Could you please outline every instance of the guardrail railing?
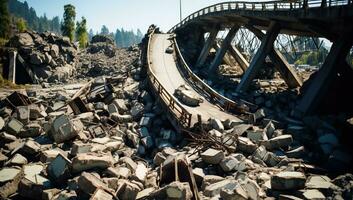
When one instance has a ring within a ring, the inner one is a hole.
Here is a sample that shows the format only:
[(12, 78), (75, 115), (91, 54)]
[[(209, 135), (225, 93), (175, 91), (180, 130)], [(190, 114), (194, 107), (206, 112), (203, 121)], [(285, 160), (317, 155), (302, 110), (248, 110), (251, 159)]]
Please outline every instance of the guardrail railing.
[(171, 94), (165, 89), (151, 69), (150, 65), (152, 65), (152, 62), (150, 58), (151, 48), (150, 50), (151, 39), (154, 33), (154, 30), (149, 36), (148, 44), (147, 49), (147, 61), (148, 65), (147, 74), (149, 78), (149, 80), (155, 91), (167, 108), (169, 112), (177, 121), (183, 128), (188, 128), (191, 126), (191, 122), (192, 114), (187, 111), (179, 102), (175, 100), (172, 94)]
[(202, 93), (207, 98), (213, 103), (217, 105), (223, 109), (224, 110), (229, 112), (233, 112), (236, 111), (240, 113), (244, 113), (249, 109), (244, 105), (240, 105), (237, 103), (223, 96), (216, 91), (207, 84), (195, 74), (193, 72), (186, 62), (182, 55), (176, 39), (175, 37), (173, 41), (176, 52), (176, 57), (178, 62), (181, 65), (182, 69), (185, 73), (184, 73), (191, 82), (196, 88), (195, 89)]
[(337, 6), (348, 5), (353, 4), (353, 0), (289, 0), (285, 1), (262, 1), (254, 2), (244, 1), (226, 2), (213, 5), (207, 7), (195, 12), (187, 17), (167, 32), (171, 33), (184, 25), (188, 22), (198, 17), (212, 13), (224, 11), (242, 10), (265, 11), (274, 11), (289, 10), (304, 9), (321, 7), (325, 8), (326, 7), (332, 7)]

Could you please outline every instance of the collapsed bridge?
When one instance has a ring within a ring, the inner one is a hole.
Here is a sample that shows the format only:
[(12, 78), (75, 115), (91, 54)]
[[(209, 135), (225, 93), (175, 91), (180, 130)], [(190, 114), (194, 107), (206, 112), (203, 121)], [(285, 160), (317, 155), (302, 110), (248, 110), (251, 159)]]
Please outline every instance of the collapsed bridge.
[[(316, 37), (324, 37), (332, 42), (332, 47), (322, 66), (309, 85), (298, 106), (293, 112), (293, 116), (299, 117), (313, 112), (327, 91), (331, 83), (335, 80), (338, 73), (348, 71), (350, 67), (346, 61), (346, 57), (353, 44), (353, 26), (351, 22), (353, 18), (353, 6), (351, 0), (345, 1), (282, 1), (260, 2), (226, 2), (207, 7), (192, 14), (171, 29), (167, 34), (151, 33), (147, 47), (148, 74), (151, 85), (166, 107), (176, 126), (187, 128), (191, 127), (198, 121), (210, 118), (217, 118), (221, 120), (236, 118), (229, 113), (241, 110), (241, 106), (248, 104), (240, 101), (235, 102), (221, 95), (211, 88), (190, 69), (189, 65), (200, 67), (212, 75), (221, 63), (228, 51), (239, 64), (244, 72), (241, 80), (236, 89), (240, 96), (249, 89), (251, 83), (264, 65), (266, 57), (270, 59), (285, 81), (289, 88), (295, 88), (303, 85), (303, 81), (297, 74), (295, 69), (289, 64), (281, 53), (274, 48), (274, 42), (279, 34)], [(261, 44), (249, 64), (237, 48), (231, 45), (232, 40), (239, 29), (245, 27), (261, 40)], [(189, 107), (178, 100), (173, 93), (181, 84), (191, 86), (192, 90), (205, 97), (206, 101), (197, 107)], [(219, 32), (225, 29), (229, 30), (226, 36), (220, 45), (213, 60), (209, 66), (205, 66), (206, 60)], [(187, 63), (181, 52), (178, 43), (192, 43), (196, 46), (201, 47), (194, 55), (186, 55), (193, 58)], [(174, 56), (165, 50), (170, 46), (174, 48)], [(208, 32), (208, 38), (203, 37)], [(175, 33), (176, 39), (172, 38)]]

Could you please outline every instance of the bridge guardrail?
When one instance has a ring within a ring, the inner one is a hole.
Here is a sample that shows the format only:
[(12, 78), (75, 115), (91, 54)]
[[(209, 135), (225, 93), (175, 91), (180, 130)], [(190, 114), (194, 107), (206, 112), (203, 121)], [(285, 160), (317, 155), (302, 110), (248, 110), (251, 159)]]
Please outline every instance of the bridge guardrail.
[(188, 128), (191, 126), (191, 122), (192, 114), (187, 111), (179, 102), (175, 100), (172, 94), (171, 94), (165, 89), (151, 69), (150, 66), (152, 62), (149, 55), (151, 50), (150, 49), (151, 39), (154, 33), (154, 30), (149, 36), (148, 44), (147, 49), (147, 62), (148, 66), (147, 73), (149, 80), (155, 91), (160, 98), (167, 107), (169, 112), (173, 115), (173, 117), (177, 119), (179, 124), (184, 128)]
[(177, 29), (184, 25), (188, 22), (198, 17), (212, 13), (216, 12), (236, 10), (241, 10), (264, 11), (281, 11), (303, 9), (321, 7), (331, 7), (336, 6), (349, 5), (353, 3), (353, 0), (294, 0), (289, 0), (285, 1), (265, 1), (267, 2), (262, 1), (256, 2), (242, 1), (228, 2), (216, 4), (202, 9), (193, 13), (187, 17), (168, 31), (168, 33), (172, 33)]
[(242, 107), (235, 102), (221, 95), (207, 84), (201, 79), (196, 75), (195, 75), (186, 62), (182, 55), (176, 39), (175, 37), (173, 41), (176, 51), (177, 56), (176, 54), (177, 59), (183, 68), (182, 70), (186, 72), (186, 74), (191, 80), (194, 86), (206, 96), (209, 98), (212, 103), (214, 103), (226, 111), (231, 112), (233, 111), (244, 112), (247, 110), (244, 106)]

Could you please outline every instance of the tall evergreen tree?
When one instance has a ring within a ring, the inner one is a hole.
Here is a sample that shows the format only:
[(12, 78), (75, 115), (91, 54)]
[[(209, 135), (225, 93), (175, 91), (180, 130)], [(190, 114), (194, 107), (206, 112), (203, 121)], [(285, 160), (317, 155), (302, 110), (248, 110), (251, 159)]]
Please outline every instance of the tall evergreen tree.
[(101, 29), (101, 33), (99, 34), (105, 35), (109, 35), (109, 30), (106, 25), (103, 25)]
[(81, 22), (77, 22), (76, 27), (76, 38), (79, 43), (81, 48), (85, 48), (87, 46), (88, 40), (87, 26), (87, 22), (85, 18), (83, 16)]
[(9, 37), (10, 27), (10, 19), (8, 9), (8, 5), (7, 0), (0, 0), (0, 37), (4, 38), (8, 38)]
[(62, 23), (61, 29), (63, 35), (69, 37), (72, 42), (74, 40), (75, 28), (75, 19), (76, 15), (75, 8), (73, 5), (69, 4), (64, 6), (64, 13), (63, 17), (64, 21)]
[(89, 40), (91, 40), (93, 38), (94, 34), (93, 30), (91, 28), (89, 31), (88, 37), (89, 35)]
[(122, 34), (120, 30), (118, 29), (117, 28), (115, 35), (115, 40), (117, 47), (121, 47), (119, 48), (123, 47), (122, 44)]

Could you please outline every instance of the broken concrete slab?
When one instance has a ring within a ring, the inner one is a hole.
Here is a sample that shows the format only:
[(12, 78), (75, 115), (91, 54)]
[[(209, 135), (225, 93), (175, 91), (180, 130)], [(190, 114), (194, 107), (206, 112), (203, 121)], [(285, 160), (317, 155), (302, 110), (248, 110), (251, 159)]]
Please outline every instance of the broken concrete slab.
[(306, 178), (304, 174), (301, 172), (292, 172), (286, 171), (288, 172), (281, 172), (272, 176), (271, 179), (271, 188), (277, 190), (284, 190), (301, 189), (305, 187)]
[(77, 136), (78, 135), (78, 131), (71, 121), (67, 115), (61, 115), (57, 117), (56, 117), (53, 122), (52, 125), (51, 130), (50, 132), (52, 137), (56, 143), (61, 143), (65, 141), (70, 140)]
[(28, 162), (27, 158), (23, 156), (20, 154), (16, 154), (11, 158), (12, 159), (8, 161), (8, 165), (17, 165), (21, 166), (27, 164)]
[(30, 111), (29, 106), (18, 106), (16, 112), (17, 110), (16, 115), (17, 113), (17, 119), (24, 124), (28, 124), (29, 123), (30, 115)]
[(5, 128), (6, 131), (11, 134), (16, 135), (14, 136), (18, 135), (24, 126), (20, 121), (14, 118), (13, 118), (11, 119), (10, 119)]
[(7, 182), (13, 180), (21, 171), (21, 169), (15, 168), (10, 168), (6, 167), (0, 170), (0, 184), (2, 185)]
[(220, 181), (209, 185), (205, 187), (204, 191), (204, 195), (209, 197), (213, 197), (220, 194), (221, 189), (234, 189), (238, 184), (235, 180), (229, 179), (225, 179), (227, 180)]
[(72, 169), (75, 173), (91, 169), (95, 169), (96, 168), (101, 169), (105, 169), (114, 164), (115, 162), (111, 154), (109, 153), (98, 153), (100, 154), (94, 153), (80, 153), (82, 154), (77, 154), (77, 156), (72, 159)]
[(205, 152), (201, 153), (201, 157), (203, 161), (209, 164), (219, 164), (221, 162), (224, 157), (224, 152), (222, 151), (210, 148), (211, 149), (206, 150)]
[(87, 194), (91, 195), (99, 188), (103, 189), (107, 191), (109, 191), (112, 189), (109, 189), (107, 185), (98, 178), (90, 173), (84, 172), (83, 172), (80, 177), (79, 176), (78, 183), (79, 189), (86, 193)]
[(309, 189), (313, 189), (326, 190), (333, 186), (334, 186), (332, 182), (331, 184), (331, 179), (329, 177), (322, 175), (313, 175), (309, 177), (308, 178), (306, 182), (305, 187)]
[(191, 106), (196, 107), (194, 106), (199, 106), (199, 104), (203, 102), (203, 101), (202, 97), (194, 93), (189, 87), (185, 85), (182, 85), (176, 89), (174, 93), (174, 94), (180, 101), (189, 106)]
[(239, 151), (246, 153), (251, 154), (257, 149), (257, 145), (255, 144), (249, 139), (248, 138), (239, 136), (238, 139), (237, 147)]
[(312, 190), (305, 190), (302, 195), (303, 195), (303, 197), (307, 200), (324, 200), (327, 198), (318, 190), (314, 189)]
[(211, 118), (210, 120), (209, 118), (210, 125), (211, 123), (212, 128), (218, 131), (222, 132), (224, 131), (224, 127), (221, 121), (221, 120), (215, 118)]
[(47, 150), (41, 152), (41, 156), (40, 158), (41, 162), (46, 163), (52, 162), (60, 153), (66, 156), (64, 151), (58, 148), (53, 149)]
[(71, 161), (63, 155), (60, 152), (53, 161), (51, 161), (47, 168), (48, 174), (54, 181), (59, 182), (63, 181), (70, 176), (69, 172), (71, 165)]
[(246, 190), (243, 189), (240, 184), (234, 188), (230, 189), (222, 188), (220, 192), (220, 197), (224, 200), (248, 200), (249, 198), (249, 197)]
[(266, 148), (270, 150), (274, 149), (287, 147), (292, 144), (293, 140), (292, 135), (282, 135), (269, 139), (271, 140), (264, 141), (260, 144), (263, 144)]
[(231, 156), (227, 156), (229, 157), (225, 157), (220, 163), (220, 165), (223, 171), (225, 172), (229, 172), (233, 170), (238, 164), (239, 166), (239, 161), (235, 158)]
[(134, 180), (141, 181), (139, 182), (143, 183), (145, 182), (148, 171), (147, 167), (143, 164), (142, 163), (138, 163), (134, 174), (132, 175), (132, 179)]
[(98, 188), (91, 197), (90, 200), (113, 200), (113, 196), (107, 192), (103, 190)]
[(138, 193), (136, 197), (136, 200), (139, 200), (148, 199), (152, 193), (157, 189), (154, 188), (147, 188), (143, 190)]
[(269, 139), (268, 138), (264, 130), (260, 129), (256, 130), (249, 130), (245, 131), (247, 132), (247, 138), (248, 138), (253, 141), (257, 142), (261, 141), (265, 141)]

